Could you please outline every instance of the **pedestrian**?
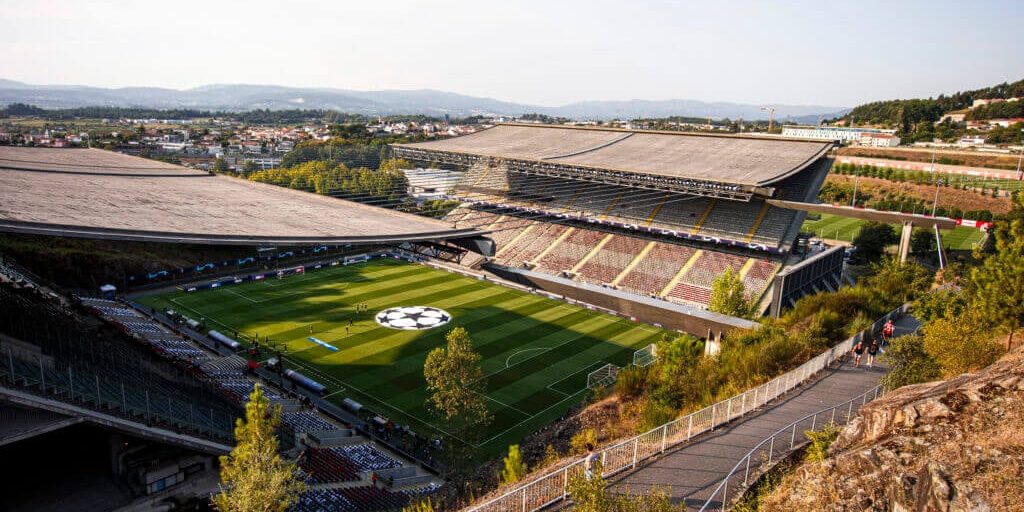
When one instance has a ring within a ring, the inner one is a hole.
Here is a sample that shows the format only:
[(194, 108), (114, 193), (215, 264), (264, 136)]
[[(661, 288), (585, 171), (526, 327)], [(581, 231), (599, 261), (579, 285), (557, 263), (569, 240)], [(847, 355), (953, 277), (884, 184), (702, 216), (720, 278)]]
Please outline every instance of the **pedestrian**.
[(872, 367), (876, 356), (879, 350), (879, 345), (878, 340), (873, 338), (867, 350), (868, 354), (867, 366)]
[(587, 443), (586, 447), (589, 452), (584, 460), (584, 475), (587, 480), (593, 479), (594, 474), (594, 469), (596, 465), (597, 457), (596, 453), (594, 451), (594, 447), (591, 443)]
[(882, 345), (887, 345), (890, 339), (894, 333), (894, 324), (890, 318), (883, 327), (882, 332), (882, 336), (883, 340)]
[(378, 477), (377, 473), (375, 471), (371, 472), (371, 479), (373, 488), (376, 489), (377, 485)]
[(346, 337), (349, 333), (349, 326), (345, 326), (345, 331)]
[(852, 350), (854, 357), (855, 367), (859, 367), (860, 362), (865, 349), (864, 344), (862, 340), (858, 339)]

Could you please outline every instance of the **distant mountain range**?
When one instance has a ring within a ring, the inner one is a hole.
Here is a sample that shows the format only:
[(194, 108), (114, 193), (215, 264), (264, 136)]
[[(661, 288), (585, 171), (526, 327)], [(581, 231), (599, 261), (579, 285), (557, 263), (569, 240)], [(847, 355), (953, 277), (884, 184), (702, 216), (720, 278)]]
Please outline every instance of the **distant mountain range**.
[[(667, 100), (585, 101), (554, 107), (523, 104), (434, 90), (400, 90), (360, 91), (325, 88), (299, 88), (269, 85), (224, 84), (203, 86), (185, 90), (151, 87), (108, 88), (68, 85), (38, 85), (0, 79), (0, 105), (24, 103), (48, 109), (99, 106), (169, 109), (174, 108), (232, 111), (242, 111), (258, 109), (324, 109), (369, 115), (414, 114), (464, 116), (484, 114), (512, 115), (535, 113), (578, 119), (611, 119), (658, 118), (674, 116), (725, 118), (755, 120), (768, 118), (759, 105), (675, 99)], [(810, 123), (845, 115), (849, 108), (809, 105), (772, 105), (780, 121)]]

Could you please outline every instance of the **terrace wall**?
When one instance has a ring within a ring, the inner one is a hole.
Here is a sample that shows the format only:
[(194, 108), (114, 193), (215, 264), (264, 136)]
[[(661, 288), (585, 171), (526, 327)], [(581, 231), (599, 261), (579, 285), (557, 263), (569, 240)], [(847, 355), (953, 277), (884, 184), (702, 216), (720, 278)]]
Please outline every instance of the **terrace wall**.
[(615, 311), (642, 322), (660, 325), (664, 327), (688, 333), (701, 338), (707, 338), (710, 332), (711, 338), (717, 338), (734, 329), (750, 330), (758, 325), (751, 321), (676, 304), (658, 299), (642, 297), (618, 290), (583, 283), (527, 270), (510, 268), (499, 265), (486, 264), (487, 269), (500, 277), (517, 283), (605, 309)]

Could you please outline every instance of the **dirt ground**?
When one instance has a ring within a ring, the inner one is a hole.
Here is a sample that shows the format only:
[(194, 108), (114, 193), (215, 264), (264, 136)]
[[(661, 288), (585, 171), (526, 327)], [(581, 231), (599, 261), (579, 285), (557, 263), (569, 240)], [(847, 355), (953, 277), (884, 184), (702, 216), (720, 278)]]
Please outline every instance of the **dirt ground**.
[[(961, 190), (949, 187), (942, 187), (939, 191), (939, 206), (956, 207), (964, 211), (977, 210), (989, 210), (994, 214), (1007, 213), (1011, 208), (1011, 202), (1009, 196), (1003, 196), (996, 198), (969, 190)], [(875, 198), (882, 198), (888, 195), (901, 193), (916, 198), (925, 200), (929, 205), (935, 198), (935, 187), (931, 185), (907, 183), (898, 183), (878, 178), (860, 177), (857, 181), (859, 190), (870, 194)], [(826, 181), (853, 185), (855, 178), (853, 176), (830, 174)]]

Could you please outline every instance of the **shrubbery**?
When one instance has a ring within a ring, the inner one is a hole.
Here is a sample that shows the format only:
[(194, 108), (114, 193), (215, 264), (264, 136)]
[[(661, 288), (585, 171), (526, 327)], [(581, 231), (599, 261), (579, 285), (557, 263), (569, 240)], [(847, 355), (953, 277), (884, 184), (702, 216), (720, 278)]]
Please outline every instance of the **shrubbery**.
[(939, 365), (944, 376), (949, 377), (983, 368), (996, 361), (1003, 351), (992, 339), (992, 332), (983, 329), (975, 322), (970, 322), (963, 318), (940, 318), (923, 327), (923, 345), (925, 350)]

